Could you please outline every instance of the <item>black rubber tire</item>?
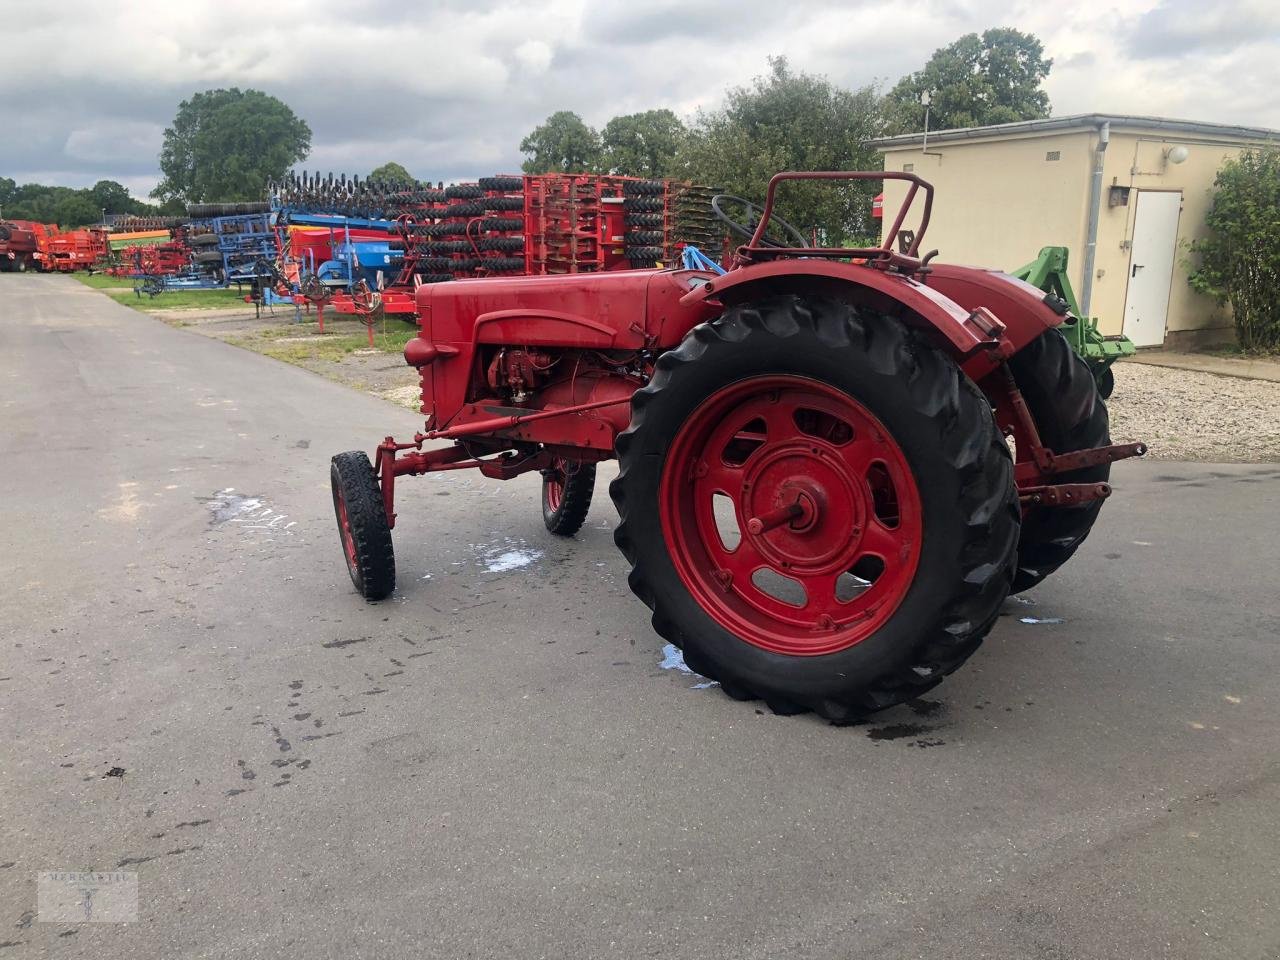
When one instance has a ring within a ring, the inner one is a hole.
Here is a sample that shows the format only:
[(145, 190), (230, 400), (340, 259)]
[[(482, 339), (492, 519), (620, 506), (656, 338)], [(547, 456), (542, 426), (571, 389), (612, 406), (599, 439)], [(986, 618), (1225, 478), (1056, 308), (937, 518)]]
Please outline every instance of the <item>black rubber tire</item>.
[(424, 284), (448, 282), (455, 279), (454, 275), (450, 273), (430, 273), (421, 275), (421, 279)]
[(446, 191), (437, 189), (431, 189), (422, 191), (422, 202), (427, 203), (438, 203), (446, 201), (450, 198)]
[(1100, 395), (1104, 401), (1110, 399), (1114, 391), (1115, 384), (1114, 373), (1114, 367), (1109, 365), (1101, 370), (1095, 377), (1095, 381)]
[(448, 257), (429, 256), (421, 258), (416, 265), (420, 270), (437, 272), (436, 271), (448, 270), (452, 268), (454, 261)]
[(466, 202), (450, 205), (444, 212), (445, 216), (451, 218), (467, 218), (483, 216), (485, 212), (485, 206), (478, 202)]
[[(1042, 443), (1058, 454), (1110, 444), (1109, 417), (1090, 369), (1057, 330), (1048, 330), (1009, 360), (1009, 367), (1035, 421)], [(1029, 590), (1065, 563), (1086, 539), (1104, 502), (1096, 500), (1076, 507), (1032, 507), (1023, 521), (1013, 593)], [(1110, 464), (1053, 475), (1051, 483), (1101, 483), (1109, 480)]]
[(482, 197), (484, 193), (484, 189), (477, 184), (456, 184), (445, 188), (444, 192), (447, 199), (476, 199)]
[(629, 228), (639, 227), (644, 228), (662, 227), (663, 223), (663, 218), (661, 214), (637, 212), (635, 213), (626, 213), (624, 217), (624, 223)]
[(510, 176), (479, 177), (478, 184), (483, 190), (503, 192), (522, 190), (524, 185), (523, 177)]
[(665, 255), (662, 247), (650, 246), (626, 246), (625, 251), (626, 258), (633, 262), (654, 263), (663, 259)]
[(632, 230), (624, 233), (624, 243), (630, 246), (661, 245), (664, 240), (664, 233), (659, 230)]
[(485, 197), (482, 201), (485, 208), (492, 211), (524, 211), (524, 199), (523, 195), (512, 196)]
[(349, 451), (333, 456), (331, 463), (331, 485), (336, 519), (345, 557), (346, 551), (342, 525), (340, 503), (345, 506), (354, 545), (355, 563), (347, 558), (348, 572), (357, 591), (368, 601), (377, 601), (389, 596), (395, 588), (395, 560), (391, 534), (375, 472), (364, 451)]
[(523, 257), (492, 257), (480, 259), (476, 263), (478, 267), (494, 272), (511, 272), (522, 271), (526, 265)]
[[(588, 514), (594, 491), (597, 466), (593, 463), (564, 463), (563, 490), (559, 507), (553, 510), (549, 505), (547, 495), (550, 479), (546, 470), (543, 474), (542, 511), (545, 526), (551, 533), (565, 537), (571, 537), (581, 528)], [(554, 466), (551, 470), (560, 469)]]
[(478, 244), (479, 249), (483, 251), (522, 252), (525, 245), (525, 238), (518, 236), (501, 236), (497, 237), (488, 237), (480, 240)]
[(218, 236), (212, 233), (206, 233), (193, 236), (188, 239), (188, 245), (192, 247), (214, 245), (219, 242)]
[(215, 250), (202, 250), (193, 254), (193, 262), (204, 264), (215, 263), (220, 263), (224, 260), (222, 252)]
[(452, 240), (450, 241), (435, 241), (428, 244), (424, 244), (424, 250), (439, 255), (450, 255), (460, 253), (469, 253), (472, 249), (471, 242), (459, 240)]
[(487, 218), (479, 221), (478, 230), (485, 232), (506, 232), (519, 231), (524, 228), (524, 219), (513, 217), (499, 217), (495, 218)]
[(661, 196), (665, 190), (665, 182), (660, 180), (630, 180), (623, 183), (623, 193), (625, 197), (642, 196)]
[(661, 197), (628, 197), (623, 201), (624, 210), (631, 212), (661, 212), (663, 208), (663, 201)]
[[(1019, 520), (1012, 460), (985, 397), (949, 357), (891, 317), (831, 299), (785, 295), (729, 308), (717, 321), (695, 327), (679, 346), (659, 357), (652, 381), (633, 395), (631, 426), (618, 437), (619, 474), (609, 490), (621, 517), (614, 539), (631, 565), (630, 587), (653, 611), (654, 630), (682, 650), (689, 668), (716, 681), (735, 699), (763, 698), (776, 713), (813, 712), (842, 724), (920, 695), (962, 664), (977, 649), (997, 617), (1013, 576)], [(844, 390), (874, 413), (889, 429), (917, 477), (924, 523), (921, 553), (914, 580), (892, 616), (879, 630), (847, 649), (823, 656), (790, 656), (769, 652), (730, 633), (700, 607), (674, 567), (659, 518), (659, 488), (667, 452), (690, 413), (718, 388), (742, 379), (779, 373), (806, 376)]]

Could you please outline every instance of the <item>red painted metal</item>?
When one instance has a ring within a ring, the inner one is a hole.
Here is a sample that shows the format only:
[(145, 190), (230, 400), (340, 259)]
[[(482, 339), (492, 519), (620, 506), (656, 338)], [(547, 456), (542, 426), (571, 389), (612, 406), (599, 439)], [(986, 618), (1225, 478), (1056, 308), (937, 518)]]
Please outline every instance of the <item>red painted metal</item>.
[(49, 239), (45, 260), (46, 268), (60, 272), (71, 272), (88, 269), (107, 255), (109, 247), (105, 230), (98, 228), (88, 228), (60, 233)]
[(1025, 506), (1033, 505), (1050, 506), (1075, 506), (1096, 500), (1108, 498), (1113, 490), (1108, 483), (1094, 483), (1092, 484), (1061, 484), (1018, 488), (1020, 500)]
[[(660, 519), (677, 573), (704, 611), (730, 633), (766, 650), (789, 655), (821, 655), (849, 648), (874, 633), (890, 617), (910, 587), (919, 558), (924, 525), (919, 495), (909, 463), (885, 426), (862, 404), (830, 386), (797, 376), (765, 376), (741, 381), (716, 391), (691, 414), (673, 440), (664, 464), (659, 495)], [(716, 516), (716, 498), (724, 498), (734, 517), (733, 525)], [(850, 595), (840, 600), (841, 579), (846, 577)]]
[(0, 269), (22, 270), (31, 269), (47, 269), (45, 262), (50, 239), (58, 234), (58, 226), (25, 220), (8, 220), (0, 222)]
[(965, 309), (926, 283), (912, 276), (873, 268), (867, 265), (818, 259), (779, 259), (748, 264), (690, 290), (681, 300), (682, 305), (741, 302), (769, 292), (799, 292), (824, 293), (895, 310), (907, 322), (935, 332), (943, 338), (956, 359), (964, 361), (979, 351), (989, 351), (998, 357), (1006, 351), (1003, 320), (985, 308)]

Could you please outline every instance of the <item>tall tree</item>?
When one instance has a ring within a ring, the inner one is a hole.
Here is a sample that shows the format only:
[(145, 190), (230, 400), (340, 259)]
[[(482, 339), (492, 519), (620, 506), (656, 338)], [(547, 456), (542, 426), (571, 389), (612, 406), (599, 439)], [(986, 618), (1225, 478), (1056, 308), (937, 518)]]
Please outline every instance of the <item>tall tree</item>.
[(1052, 60), (1044, 57), (1043, 45), (1037, 37), (1011, 28), (998, 28), (966, 35), (934, 52), (924, 68), (901, 79), (888, 94), (885, 101), (886, 122), (891, 133), (915, 132), (923, 129), (925, 109), (920, 100), (925, 92), (930, 93), (929, 129), (952, 129), (1049, 117), (1049, 96), (1040, 86), (1051, 70)]
[(676, 154), (687, 132), (686, 127), (670, 109), (656, 109), (637, 113), (615, 117), (606, 124), (601, 133), (603, 167), (612, 173), (639, 177), (660, 178), (669, 176), (673, 167)]
[(92, 201), (100, 210), (104, 210), (109, 214), (121, 214), (136, 213), (141, 205), (129, 195), (127, 188), (115, 181), (105, 180), (100, 180), (89, 191)]
[(599, 168), (601, 147), (599, 134), (572, 111), (559, 111), (552, 114), (521, 141), (520, 150), (528, 156), (521, 166), (526, 173), (565, 172), (591, 172)]
[(166, 129), (159, 163), (164, 177), (152, 193), (154, 197), (192, 202), (211, 201), (245, 201), (261, 199), (269, 180), (282, 178), (289, 168), (310, 153), (311, 130), (285, 103), (261, 91), (233, 88), (199, 92), (181, 103), (172, 126)]
[[(762, 203), (771, 176), (782, 170), (879, 170), (879, 155), (862, 144), (880, 132), (879, 94), (872, 85), (853, 91), (834, 85), (826, 77), (794, 72), (784, 57), (769, 58), (769, 73), (746, 87), (729, 89), (723, 109), (699, 115), (677, 158), (677, 169), (683, 177)], [(785, 183), (779, 193), (779, 214), (802, 231), (820, 230), (828, 243), (847, 242), (874, 237), (878, 231), (870, 216), (871, 198), (881, 189), (876, 181), (850, 184)]]
[(405, 167), (395, 162), (387, 162), (371, 171), (368, 177), (370, 181), (390, 183), (401, 183), (412, 184), (416, 182)]

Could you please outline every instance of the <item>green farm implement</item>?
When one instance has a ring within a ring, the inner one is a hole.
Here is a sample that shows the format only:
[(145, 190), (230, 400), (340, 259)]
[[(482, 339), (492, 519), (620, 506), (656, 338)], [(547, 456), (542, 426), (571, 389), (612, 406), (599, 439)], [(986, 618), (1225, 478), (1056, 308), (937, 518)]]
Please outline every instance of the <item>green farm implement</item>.
[(1067, 247), (1049, 246), (1041, 249), (1035, 260), (1013, 271), (1012, 275), (1041, 289), (1047, 294), (1045, 301), (1050, 308), (1064, 317), (1060, 330), (1076, 353), (1085, 360), (1103, 398), (1109, 397), (1114, 389), (1114, 377), (1111, 367), (1116, 360), (1133, 355), (1136, 349), (1132, 341), (1122, 335), (1105, 336), (1098, 332), (1098, 319), (1083, 316), (1067, 275), (1068, 251)]

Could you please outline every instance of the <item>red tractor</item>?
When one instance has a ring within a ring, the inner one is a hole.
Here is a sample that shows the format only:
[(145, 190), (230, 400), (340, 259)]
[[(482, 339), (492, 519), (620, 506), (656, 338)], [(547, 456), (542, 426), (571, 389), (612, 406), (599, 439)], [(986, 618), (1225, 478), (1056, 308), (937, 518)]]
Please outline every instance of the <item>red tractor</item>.
[[(621, 468), (609, 491), (621, 517), (614, 538), (631, 566), (630, 587), (651, 608), (656, 632), (683, 650), (686, 663), (737, 699), (763, 699), (775, 713), (813, 712), (842, 723), (920, 695), (961, 665), (990, 630), (1007, 595), (1037, 584), (1076, 552), (1108, 494), (1109, 463), (1146, 452), (1143, 444), (1110, 445), (1107, 413), (1090, 373), (1055, 327), (1071, 320), (1063, 302), (1000, 271), (938, 264), (918, 252), (929, 221), (933, 188), (911, 173), (778, 173), (761, 209), (750, 203), (737, 221), (717, 202), (716, 214), (746, 240), (728, 273), (670, 269), (469, 280), (421, 286), (417, 294), (420, 333), (405, 347), (405, 360), (419, 371), (426, 429), (405, 443), (386, 437), (372, 462), (359, 450), (333, 457), (331, 476), (337, 522), (351, 580), (366, 600), (384, 599), (394, 589), (394, 484), (402, 476), (471, 468), (498, 480), (541, 471), (544, 521), (552, 534), (575, 534), (589, 510), (597, 462), (617, 456)], [(820, 249), (774, 214), (775, 190), (783, 180), (908, 180), (907, 196), (886, 236), (897, 237), (916, 198), (924, 193), (919, 226), (898, 248)]]

